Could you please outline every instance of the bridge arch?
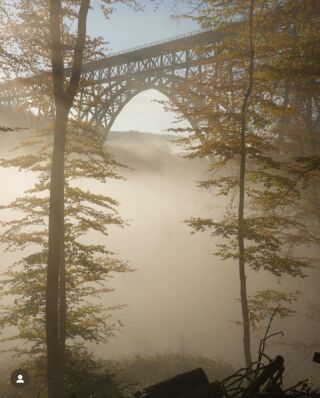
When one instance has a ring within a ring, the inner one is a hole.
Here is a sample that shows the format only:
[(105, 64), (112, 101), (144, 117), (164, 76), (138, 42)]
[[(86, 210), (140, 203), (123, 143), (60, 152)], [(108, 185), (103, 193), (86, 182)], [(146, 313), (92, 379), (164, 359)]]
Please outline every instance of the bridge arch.
[[(131, 95), (123, 102), (122, 101), (121, 107), (119, 107), (117, 111), (112, 117), (109, 122), (109, 131), (111, 130), (113, 125), (118, 117), (124, 109), (131, 101), (133, 99), (140, 94), (145, 91), (152, 90), (154, 90), (162, 94), (177, 107), (181, 107), (181, 104), (177, 103), (177, 101), (172, 97), (170, 93), (165, 90), (153, 87), (154, 86), (148, 86), (150, 87), (146, 87), (142, 88)], [(189, 116), (185, 115), (185, 118), (194, 129), (196, 126), (196, 121), (192, 118)]]
[[(190, 105), (194, 108), (201, 108), (201, 103), (193, 98), (198, 96), (192, 91), (190, 82), (195, 78), (202, 79), (205, 68), (214, 66), (215, 58), (215, 44), (221, 40), (221, 34), (208, 29), (173, 38), (117, 53), (85, 64), (82, 68), (81, 75), (83, 84), (76, 98), (71, 116), (79, 120), (96, 122), (97, 126), (109, 130), (125, 105), (135, 96), (145, 90), (152, 88), (162, 93), (179, 108), (183, 111)], [(51, 89), (51, 84), (45, 73), (36, 78), (10, 81), (0, 85), (0, 104), (30, 104), (37, 109), (40, 116), (54, 110), (52, 97), (48, 93)], [(191, 119), (187, 112), (182, 112), (193, 127), (205, 125), (208, 121), (203, 118), (196, 116), (196, 120)], [(67, 68), (65, 77), (70, 76), (71, 68)], [(47, 104), (43, 105), (43, 98), (48, 98)], [(40, 105), (38, 98), (42, 98)]]
[(181, 94), (181, 89), (186, 89), (188, 82), (186, 78), (175, 75), (162, 74), (164, 75), (154, 75), (144, 76), (140, 79), (133, 79), (121, 80), (117, 85), (113, 84), (112, 90), (108, 87), (100, 94), (99, 105), (92, 109), (86, 109), (84, 112), (85, 116), (90, 112), (92, 116), (92, 121), (99, 126), (103, 126), (109, 132), (116, 119), (127, 104), (135, 97), (142, 92), (153, 89), (159, 92), (169, 99), (182, 113), (193, 128), (197, 127), (197, 121), (185, 112), (186, 108), (191, 105), (195, 106), (190, 97)]

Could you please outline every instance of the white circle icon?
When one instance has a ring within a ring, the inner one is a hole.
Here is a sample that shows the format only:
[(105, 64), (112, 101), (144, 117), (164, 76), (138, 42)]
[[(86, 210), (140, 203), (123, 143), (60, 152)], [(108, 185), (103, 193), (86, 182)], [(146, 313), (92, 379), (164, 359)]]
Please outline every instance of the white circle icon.
[(23, 379), (23, 375), (19, 374), (17, 377), (16, 383), (22, 384), (23, 383), (24, 384), (25, 383)]
[(12, 373), (10, 378), (11, 380), (12, 385), (18, 388), (22, 388), (26, 387), (29, 383), (30, 379), (30, 377), (27, 371), (23, 369), (18, 369), (13, 372)]

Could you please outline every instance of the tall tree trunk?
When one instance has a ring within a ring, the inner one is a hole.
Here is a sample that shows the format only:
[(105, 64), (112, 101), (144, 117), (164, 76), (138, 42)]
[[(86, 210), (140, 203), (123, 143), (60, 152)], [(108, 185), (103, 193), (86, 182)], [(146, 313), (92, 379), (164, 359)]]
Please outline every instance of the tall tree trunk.
[(63, 17), (61, 0), (50, 0), (50, 28), (52, 51), (52, 66), (54, 97), (56, 109), (50, 187), (48, 256), (46, 290), (46, 329), (48, 398), (61, 398), (65, 397), (64, 384), (64, 362), (66, 331), (66, 320), (67, 316), (66, 297), (65, 265), (64, 250), (65, 246), (64, 237), (64, 160), (68, 117), (77, 91), (79, 87), (86, 34), (86, 23), (90, 0), (81, 0), (78, 22), (78, 31), (70, 80), (68, 87), (64, 90), (64, 66), (61, 21)]
[(252, 363), (251, 348), (250, 325), (249, 312), (247, 296), (246, 276), (245, 269), (245, 245), (244, 241), (245, 237), (244, 227), (245, 187), (246, 161), (246, 140), (247, 118), (247, 113), (249, 101), (252, 92), (253, 84), (254, 62), (253, 24), (253, 14), (255, 0), (250, 0), (249, 25), (249, 66), (248, 87), (245, 93), (242, 109), (241, 118), (240, 141), (240, 178), (239, 197), (238, 220), (238, 238), (239, 260), (240, 288), (241, 303), (242, 307), (243, 327), (243, 343), (246, 366), (248, 366)]
[(46, 327), (47, 349), (47, 364), (48, 384), (49, 398), (59, 398), (63, 396), (62, 384), (61, 382), (62, 374), (61, 369), (62, 365), (59, 324), (60, 324), (59, 303), (59, 274), (61, 263), (61, 253), (64, 241), (64, 158), (66, 139), (66, 128), (69, 110), (60, 105), (57, 107), (55, 124), (53, 153), (51, 170), (50, 193), (49, 222), (49, 238), (48, 257), (46, 299)]
[[(66, 290), (66, 280), (65, 257), (65, 243), (64, 238), (60, 248), (60, 266), (59, 273), (60, 271), (59, 280), (59, 329), (60, 351), (60, 358), (61, 364), (60, 366), (61, 374), (64, 374), (65, 368), (65, 358), (66, 336), (67, 309)], [(63, 235), (65, 232), (63, 230)]]
[[(320, 152), (319, 137), (319, 131), (317, 128), (317, 120), (314, 120), (317, 111), (316, 106), (316, 102), (313, 94), (308, 94), (305, 106), (306, 110), (306, 115), (305, 115), (307, 131), (308, 131), (310, 137), (311, 155), (314, 156), (318, 156)], [(314, 204), (313, 209), (314, 207), (314, 213), (319, 223), (320, 219), (319, 197), (320, 197), (319, 183), (316, 179), (312, 179), (310, 186), (311, 195), (311, 199)]]

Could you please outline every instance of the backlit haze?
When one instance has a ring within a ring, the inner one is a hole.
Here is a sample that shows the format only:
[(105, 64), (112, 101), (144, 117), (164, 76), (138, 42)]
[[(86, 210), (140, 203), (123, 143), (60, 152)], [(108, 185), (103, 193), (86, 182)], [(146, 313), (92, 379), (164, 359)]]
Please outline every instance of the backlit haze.
[[(214, 255), (216, 241), (206, 233), (191, 234), (188, 226), (182, 221), (190, 217), (213, 215), (219, 219), (225, 207), (225, 200), (216, 196), (212, 192), (198, 189), (195, 183), (204, 177), (208, 164), (206, 160), (184, 160), (166, 130), (172, 127), (188, 126), (187, 122), (174, 124), (175, 116), (172, 112), (165, 112), (161, 104), (154, 101), (167, 99), (154, 90), (148, 90), (135, 97), (124, 109), (114, 124), (107, 145), (117, 160), (131, 166), (134, 170), (119, 171), (128, 181), (112, 181), (105, 185), (87, 185), (87, 189), (108, 194), (120, 202), (119, 212), (129, 225), (123, 229), (111, 228), (109, 238), (102, 238), (98, 235), (92, 235), (89, 240), (104, 244), (132, 266), (135, 272), (114, 276), (109, 285), (116, 290), (105, 296), (102, 303), (107, 306), (126, 304), (126, 308), (113, 312), (113, 317), (121, 321), (125, 327), (107, 345), (93, 346), (95, 353), (105, 359), (137, 354), (141, 355), (166, 351), (197, 353), (215, 358), (220, 358), (232, 363), (235, 368), (243, 364), (242, 349), (242, 330), (233, 323), (241, 319), (239, 296), (239, 276), (236, 262), (224, 262)], [(144, 13), (133, 11), (124, 6), (119, 6), (110, 20), (105, 20), (97, 10), (91, 11), (88, 29), (90, 35), (102, 35), (109, 43), (110, 51), (118, 51), (199, 29), (190, 21), (175, 22), (169, 17), (183, 10), (182, 6), (171, 7), (164, 1), (157, 12), (149, 5)], [(292, 341), (315, 338), (312, 327), (299, 312), (310, 302), (317, 302), (319, 298), (319, 270), (313, 270), (309, 272), (316, 277), (300, 281), (287, 279), (282, 282), (288, 290), (300, 289), (306, 291), (299, 306), (297, 315), (287, 320), (274, 322), (274, 329), (285, 331), (285, 339)], [(0, 169), (0, 180), (6, 189), (1, 189), (0, 204), (5, 204), (22, 193), (36, 181), (32, 175), (18, 172), (12, 169)], [(265, 273), (248, 272), (249, 294), (263, 287), (278, 288), (278, 280)], [(291, 349), (282, 345), (270, 347), (271, 353), (283, 353), (288, 360), (288, 369), (303, 368), (305, 363), (312, 367), (309, 357), (301, 357)], [(0, 148), (0, 156), (6, 154), (12, 142)], [(3, 257), (3, 261), (11, 261), (15, 256), (9, 255)], [(256, 339), (253, 351), (255, 357), (257, 345)]]
[[(192, 216), (214, 215), (219, 219), (224, 209), (224, 200), (196, 187), (196, 181), (202, 179), (208, 165), (206, 160), (198, 161), (181, 159), (177, 154), (177, 148), (169, 141), (164, 131), (171, 127), (188, 126), (187, 122), (174, 124), (175, 114), (165, 111), (160, 104), (153, 101), (167, 99), (154, 90), (148, 90), (135, 97), (124, 109), (113, 126), (114, 133), (110, 135), (109, 144), (117, 158), (135, 169), (125, 173), (127, 182), (114, 182), (106, 189), (121, 201), (120, 211), (124, 218), (130, 220), (130, 226), (123, 230), (113, 229), (107, 243), (136, 269), (134, 273), (116, 276), (112, 283), (116, 290), (108, 298), (112, 304), (128, 304), (127, 308), (117, 312), (124, 325), (122, 332), (106, 346), (98, 349), (103, 357), (163, 352), (167, 350), (195, 353), (226, 360), (236, 367), (242, 365), (242, 330), (233, 323), (241, 319), (239, 296), (239, 276), (236, 262), (224, 262), (214, 255), (216, 241), (204, 233), (192, 235), (183, 220)], [(183, 2), (179, 2), (173, 7), (171, 2), (163, 2), (155, 13), (149, 4), (143, 13), (136, 13), (123, 6), (119, 7), (109, 24), (99, 17), (89, 27), (96, 34), (103, 36), (109, 42), (110, 51), (119, 51), (200, 29), (194, 22), (185, 20), (175, 21), (170, 16), (187, 11)], [(315, 338), (311, 325), (298, 313), (296, 317), (274, 324), (275, 330), (284, 330), (286, 341), (302, 340), (307, 334), (310, 341)], [(299, 289), (307, 291), (297, 311), (304, 309), (308, 302), (318, 302), (320, 290), (315, 287), (316, 278), (302, 281), (284, 280), (283, 284), (290, 290)], [(270, 348), (270, 354), (281, 353), (285, 355), (293, 372), (312, 367), (308, 356), (302, 357), (291, 348), (282, 345)], [(249, 294), (261, 288), (268, 287), (279, 288), (278, 281), (269, 275), (262, 273), (248, 272)], [(130, 133), (115, 133), (130, 130), (153, 133), (157, 135)], [(254, 357), (258, 341), (255, 340), (253, 351)], [(319, 271), (312, 271), (319, 276)]]

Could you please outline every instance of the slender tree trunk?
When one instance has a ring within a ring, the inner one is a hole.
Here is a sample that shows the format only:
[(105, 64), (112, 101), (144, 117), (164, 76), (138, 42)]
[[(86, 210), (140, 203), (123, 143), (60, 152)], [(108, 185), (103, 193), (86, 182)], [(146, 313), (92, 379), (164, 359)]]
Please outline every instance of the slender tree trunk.
[(46, 327), (47, 349), (47, 364), (48, 386), (49, 398), (59, 398), (63, 396), (63, 392), (61, 382), (61, 370), (62, 362), (61, 353), (59, 323), (60, 319), (59, 308), (59, 274), (61, 263), (61, 255), (64, 233), (64, 158), (66, 139), (66, 128), (69, 110), (62, 107), (64, 106), (57, 106), (55, 125), (53, 155), (52, 159), (50, 189), (49, 226), (49, 236), (47, 278), (46, 293)]
[[(307, 112), (306, 113), (306, 122), (307, 130), (310, 136), (311, 150), (311, 154), (314, 156), (318, 156), (320, 152), (319, 137), (319, 130), (317, 130), (316, 122), (313, 115), (316, 113), (316, 106), (313, 95), (309, 95), (306, 105)], [(319, 196), (320, 197), (319, 183), (315, 178), (311, 182), (311, 190), (312, 200), (314, 204), (314, 212), (317, 219), (319, 223), (320, 220)]]
[(251, 347), (249, 309), (248, 307), (247, 292), (245, 268), (245, 231), (244, 218), (245, 196), (245, 185), (246, 163), (246, 140), (247, 118), (247, 113), (249, 101), (252, 92), (253, 84), (254, 62), (253, 26), (253, 13), (255, 0), (251, 0), (250, 3), (249, 26), (249, 79), (248, 87), (245, 93), (242, 109), (241, 119), (240, 140), (240, 180), (239, 197), (238, 220), (238, 238), (239, 260), (240, 288), (241, 303), (242, 307), (243, 327), (244, 334), (243, 337), (243, 343), (246, 366), (249, 366), (252, 362)]
[(63, 45), (61, 23), (63, 17), (62, 8), (62, 0), (50, 0), (50, 28), (52, 51), (52, 66), (54, 97), (56, 109), (50, 187), (48, 256), (46, 290), (46, 329), (48, 398), (64, 398), (65, 394), (64, 387), (65, 348), (67, 311), (66, 300), (65, 260), (64, 255), (65, 246), (64, 237), (64, 161), (67, 125), (69, 113), (79, 86), (83, 59), (83, 54), (86, 36), (86, 23), (90, 0), (81, 0), (78, 22), (78, 34), (74, 51), (74, 56), (70, 81), (66, 91), (64, 87), (64, 72)]
[[(277, 138), (279, 149), (283, 154), (285, 140), (284, 131), (285, 126), (288, 122), (288, 118), (285, 114), (285, 116), (280, 117), (278, 131), (278, 136)], [(284, 110), (284, 112), (286, 112), (289, 101), (289, 91), (288, 82), (285, 82), (283, 103), (282, 106)]]
[[(60, 347), (61, 373), (64, 374), (65, 368), (65, 358), (66, 336), (66, 331), (67, 311), (66, 288), (66, 280), (65, 257), (65, 243), (64, 238), (60, 248), (60, 258), (59, 293), (59, 333)], [(63, 235), (65, 232), (63, 230)]]

